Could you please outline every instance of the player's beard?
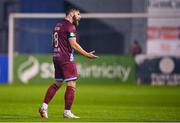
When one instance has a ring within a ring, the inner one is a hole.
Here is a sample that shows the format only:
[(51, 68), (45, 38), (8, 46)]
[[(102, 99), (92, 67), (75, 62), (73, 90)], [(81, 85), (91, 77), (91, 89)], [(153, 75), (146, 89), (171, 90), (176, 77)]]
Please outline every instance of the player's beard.
[(73, 24), (77, 27), (79, 25), (79, 21), (74, 15), (73, 17)]

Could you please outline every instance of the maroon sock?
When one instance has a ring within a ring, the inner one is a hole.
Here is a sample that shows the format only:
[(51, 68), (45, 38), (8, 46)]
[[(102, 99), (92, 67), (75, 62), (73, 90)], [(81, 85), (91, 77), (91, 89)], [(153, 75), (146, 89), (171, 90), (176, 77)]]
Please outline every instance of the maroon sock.
[(66, 88), (65, 97), (64, 95), (65, 103), (65, 110), (70, 110), (74, 100), (75, 92), (75, 88), (71, 86), (67, 86)]
[(44, 103), (48, 104), (52, 99), (53, 98), (55, 94), (58, 89), (58, 85), (57, 87), (56, 84), (54, 84), (50, 86), (47, 91), (44, 99)]

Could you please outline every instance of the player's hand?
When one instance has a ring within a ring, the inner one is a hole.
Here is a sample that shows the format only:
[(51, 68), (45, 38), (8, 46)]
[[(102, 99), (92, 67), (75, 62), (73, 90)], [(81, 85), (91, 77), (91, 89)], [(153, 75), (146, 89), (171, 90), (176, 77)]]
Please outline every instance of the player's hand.
[(89, 52), (87, 57), (91, 59), (100, 58), (98, 56), (94, 55), (95, 51), (90, 51), (92, 52)]

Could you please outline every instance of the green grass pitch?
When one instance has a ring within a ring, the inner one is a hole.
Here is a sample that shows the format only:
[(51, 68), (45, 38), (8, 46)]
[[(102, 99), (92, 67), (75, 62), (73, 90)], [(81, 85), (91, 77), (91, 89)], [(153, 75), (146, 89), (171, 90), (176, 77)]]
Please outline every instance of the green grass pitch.
[(159, 87), (143, 85), (127, 84), (120, 84), (117, 82), (102, 83), (104, 82), (94, 83), (96, 82), (86, 84), (82, 80), (82, 82), (77, 83), (77, 89), (75, 101), (72, 110), (75, 114), (81, 117), (80, 119), (66, 119), (62, 118), (63, 111), (64, 105), (64, 97), (65, 85), (60, 89), (55, 97), (52, 101), (49, 106), (49, 119), (41, 119), (38, 112), (38, 108), (40, 107), (45, 92), (49, 85), (50, 84), (35, 84), (23, 85), (19, 84), (9, 85), (0, 85), (0, 122), (17, 122), (21, 121), (26, 122), (65, 122), (81, 122), (85, 121), (96, 122), (103, 121), (101, 122), (109, 121), (107, 122), (121, 121), (125, 122), (128, 121), (137, 122), (141, 121), (145, 122), (152, 121), (180, 121), (180, 86), (172, 87), (163, 86)]

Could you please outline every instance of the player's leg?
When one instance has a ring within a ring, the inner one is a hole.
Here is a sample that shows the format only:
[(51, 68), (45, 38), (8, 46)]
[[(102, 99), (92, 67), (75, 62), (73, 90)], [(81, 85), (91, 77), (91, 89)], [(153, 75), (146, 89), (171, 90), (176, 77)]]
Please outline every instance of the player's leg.
[(63, 73), (65, 78), (64, 81), (65, 81), (67, 86), (66, 85), (66, 90), (64, 96), (65, 104), (64, 117), (67, 118), (80, 118), (76, 116), (72, 113), (71, 112), (71, 107), (73, 103), (75, 95), (76, 86), (76, 82), (75, 82), (77, 78), (78, 74), (77, 73), (76, 63), (74, 62), (68, 62), (70, 63), (66, 63), (63, 68), (64, 68)]
[(50, 85), (46, 92), (42, 105), (39, 110), (39, 112), (42, 118), (48, 118), (48, 114), (47, 109), (48, 111), (48, 105), (51, 100), (52, 100), (55, 95), (57, 91), (63, 84), (63, 82), (61, 81), (56, 81), (54, 84)]
[(63, 85), (63, 81), (64, 79), (61, 67), (61, 63), (58, 62), (60, 61), (54, 61), (55, 74), (55, 78), (56, 82), (49, 86), (49, 87), (46, 92), (41, 108), (39, 110), (40, 114), (42, 118), (48, 118), (47, 111), (49, 102), (52, 100), (56, 93), (59, 88)]
[(75, 81), (71, 81), (67, 82), (66, 90), (64, 96), (65, 103), (65, 107), (64, 110), (65, 108), (64, 112), (70, 111), (71, 109), (71, 107), (73, 103), (75, 95), (75, 87), (76, 89), (75, 85)]
[(48, 105), (50, 101), (51, 101), (54, 96), (59, 88), (63, 85), (63, 82), (61, 81), (56, 81), (55, 83), (49, 86), (49, 88), (48, 88), (43, 102)]
[(76, 82), (74, 81), (68, 81), (67, 83), (65, 95), (64, 94), (65, 103), (64, 118), (81, 118), (79, 117), (74, 115), (71, 111), (71, 107), (72, 107), (75, 95), (76, 86)]

